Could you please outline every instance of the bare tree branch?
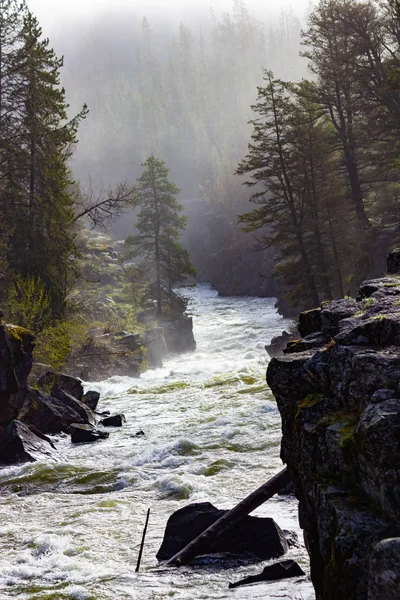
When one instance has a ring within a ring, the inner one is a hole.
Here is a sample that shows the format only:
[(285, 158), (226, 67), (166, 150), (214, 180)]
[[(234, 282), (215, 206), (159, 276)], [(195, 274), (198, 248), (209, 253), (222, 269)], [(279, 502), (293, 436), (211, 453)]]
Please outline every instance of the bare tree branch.
[(90, 179), (88, 190), (79, 190), (76, 194), (76, 214), (73, 221), (76, 222), (83, 218), (87, 217), (91, 222), (91, 228), (99, 227), (105, 229), (110, 222), (123, 214), (128, 207), (132, 207), (136, 205), (136, 188), (127, 182), (120, 183), (115, 189), (109, 188), (105, 189), (103, 182), (96, 188)]

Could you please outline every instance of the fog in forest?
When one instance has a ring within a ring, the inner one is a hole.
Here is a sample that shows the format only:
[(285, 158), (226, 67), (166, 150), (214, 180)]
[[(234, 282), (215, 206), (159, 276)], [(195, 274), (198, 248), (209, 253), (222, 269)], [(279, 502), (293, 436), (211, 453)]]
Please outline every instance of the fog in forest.
[[(298, 80), (307, 74), (307, 62), (299, 57), (301, 28), (305, 25), (308, 2), (290, 3), (254, 0), (222, 0), (214, 1), (204, 0), (165, 2), (154, 0), (147, 2), (75, 2), (63, 3), (31, 0), (30, 7), (35, 13), (57, 54), (65, 57), (62, 79), (70, 106), (69, 112), (72, 117), (87, 102), (90, 114), (80, 126), (79, 141), (72, 163), (74, 177), (86, 187), (90, 178), (93, 182), (114, 185), (125, 180), (133, 183), (141, 172), (141, 164), (151, 153), (167, 162), (172, 180), (183, 190), (179, 198), (188, 213), (188, 226), (183, 238), (203, 278), (212, 278), (204, 259), (234, 246), (246, 252), (252, 241), (252, 235), (242, 233), (237, 223), (237, 215), (247, 210), (249, 195), (240, 178), (234, 174), (238, 161), (245, 156), (251, 132), (248, 122), (253, 115), (251, 108), (257, 98), (257, 86), (262, 84), (263, 68), (273, 70), (276, 76), (289, 80)], [(113, 233), (119, 238), (131, 233), (134, 219), (125, 218), (113, 225)]]

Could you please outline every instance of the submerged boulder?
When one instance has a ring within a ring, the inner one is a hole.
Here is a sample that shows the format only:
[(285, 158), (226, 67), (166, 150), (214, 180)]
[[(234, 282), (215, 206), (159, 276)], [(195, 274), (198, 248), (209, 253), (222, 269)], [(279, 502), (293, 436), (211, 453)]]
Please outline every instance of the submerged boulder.
[(80, 424), (78, 423), (74, 423), (70, 425), (71, 441), (73, 443), (77, 443), (92, 442), (97, 441), (101, 439), (105, 439), (109, 437), (109, 432), (100, 431), (91, 425)]
[(295, 577), (300, 577), (305, 576), (304, 572), (296, 562), (292, 560), (285, 560), (266, 567), (263, 572), (257, 575), (248, 577), (235, 583), (230, 583), (228, 588), (234, 588), (245, 585), (267, 581), (273, 581)]
[[(240, 523), (218, 539), (210, 549), (208, 553), (233, 553), (237, 554), (250, 553), (263, 560), (281, 556), (288, 552), (288, 544), (283, 532), (272, 518), (262, 518), (246, 516)], [(168, 521), (162, 544), (157, 554), (157, 560), (167, 560), (172, 557), (228, 511), (216, 509), (211, 503), (205, 502), (186, 506), (172, 514)]]
[(119, 414), (115, 415), (109, 416), (101, 420), (101, 424), (106, 427), (122, 427), (123, 423), (126, 422), (126, 417), (122, 414)]
[(36, 435), (24, 424), (17, 420), (13, 420), (9, 424), (0, 434), (0, 463), (4, 465), (9, 465), (19, 463), (40, 461), (41, 460), (57, 460), (58, 457), (50, 441)]

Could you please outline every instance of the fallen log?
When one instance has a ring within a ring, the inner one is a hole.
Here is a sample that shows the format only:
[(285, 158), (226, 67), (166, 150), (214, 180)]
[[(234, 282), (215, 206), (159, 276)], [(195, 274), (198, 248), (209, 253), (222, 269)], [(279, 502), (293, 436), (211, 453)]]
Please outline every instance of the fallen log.
[(174, 565), (180, 566), (188, 563), (200, 554), (205, 554), (210, 549), (217, 538), (225, 534), (236, 525), (246, 516), (273, 496), (289, 483), (290, 477), (286, 468), (279, 473), (243, 500), (231, 510), (227, 512), (165, 563), (168, 566)]

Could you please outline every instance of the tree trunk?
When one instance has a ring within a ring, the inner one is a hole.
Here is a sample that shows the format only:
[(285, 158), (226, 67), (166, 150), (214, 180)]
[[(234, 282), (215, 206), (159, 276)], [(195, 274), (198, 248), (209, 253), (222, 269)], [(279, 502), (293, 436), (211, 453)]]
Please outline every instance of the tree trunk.
[(247, 497), (232, 509), (226, 513), (193, 540), (184, 548), (167, 561), (166, 565), (182, 565), (187, 564), (194, 558), (200, 554), (204, 554), (210, 549), (217, 538), (225, 534), (242, 520), (246, 516), (286, 486), (290, 481), (290, 477), (286, 468)]
[(337, 245), (336, 242), (336, 238), (334, 230), (330, 210), (327, 204), (327, 213), (330, 233), (335, 263), (340, 297), (343, 298), (344, 296), (343, 280), (340, 263)]

